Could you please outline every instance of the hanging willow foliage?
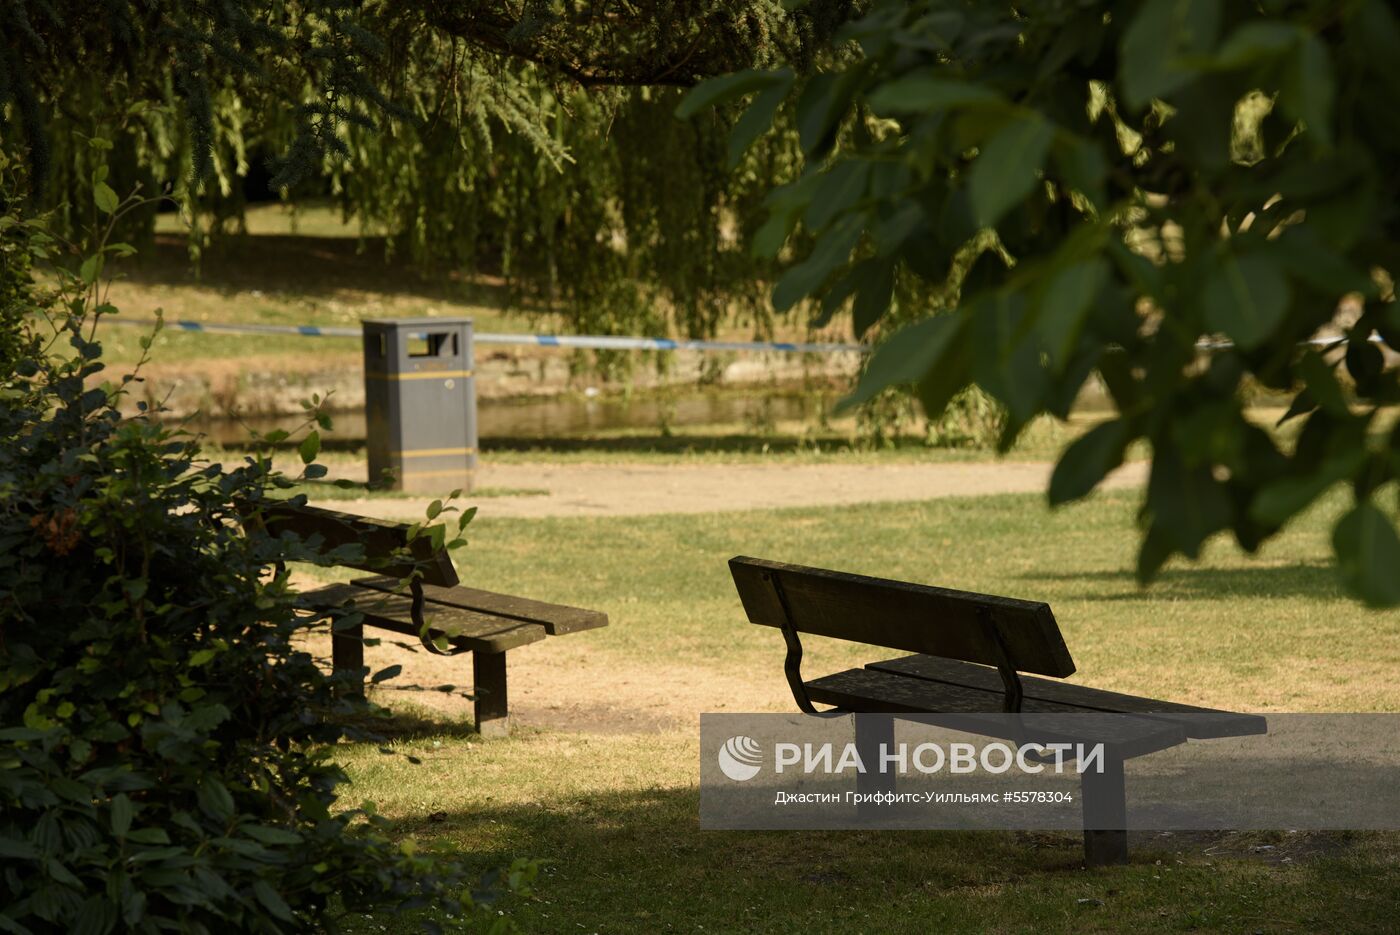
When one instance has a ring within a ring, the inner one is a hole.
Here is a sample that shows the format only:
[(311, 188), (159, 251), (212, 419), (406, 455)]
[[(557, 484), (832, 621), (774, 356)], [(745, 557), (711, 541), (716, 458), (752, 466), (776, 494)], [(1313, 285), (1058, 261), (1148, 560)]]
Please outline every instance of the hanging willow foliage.
[[(593, 331), (672, 330), (694, 336), (711, 334), (726, 314), (746, 315), (764, 331), (770, 315), (759, 283), (771, 277), (773, 260), (753, 257), (746, 246), (762, 197), (774, 181), (787, 181), (800, 167), (794, 132), (773, 133), (732, 166), (726, 143), (737, 108), (685, 123), (673, 117), (680, 90), (709, 75), (784, 60), (806, 68), (857, 5), (847, 0), (822, 0), (792, 12), (769, 0), (673, 0), (669, 2), (527, 2), (518, 8), (493, 3), (204, 0), (167, 4), (112, 0), (99, 9), (60, 0), (19, 0), (0, 6), (0, 148), (28, 159), (41, 203), (60, 207), (59, 222), (75, 230), (85, 221), (72, 206), (98, 163), (111, 166), (114, 182), (169, 193), (186, 210), (237, 228), (251, 154), (275, 154), (273, 186), (285, 191), (330, 191), (346, 214), (390, 233), (389, 246), (421, 264), (502, 272), (517, 301), (560, 310), (577, 329)], [(148, 236), (154, 217), (134, 217), (124, 239)]]

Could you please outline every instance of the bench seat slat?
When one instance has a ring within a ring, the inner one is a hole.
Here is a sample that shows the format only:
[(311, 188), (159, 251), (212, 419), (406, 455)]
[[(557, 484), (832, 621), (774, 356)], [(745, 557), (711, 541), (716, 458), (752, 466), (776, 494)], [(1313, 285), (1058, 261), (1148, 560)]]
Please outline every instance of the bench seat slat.
[[(432, 633), (446, 635), (454, 646), (487, 653), (501, 652), (544, 639), (548, 634), (543, 626), (446, 605), (425, 600), (424, 617)], [(419, 635), (411, 617), (411, 598), (406, 594), (395, 594), (363, 588), (352, 584), (336, 584), (305, 594), (316, 606), (337, 606), (348, 600), (355, 601), (355, 609), (363, 613), (367, 625), (413, 636)]]
[[(919, 679), (866, 668), (846, 670), (805, 683), (811, 700), (858, 713), (880, 713), (933, 715), (928, 720), (956, 729), (992, 736), (1001, 736), (1001, 730), (1010, 726), (1010, 721), (999, 718), (968, 720), (965, 715), (994, 714), (1002, 712), (1002, 696), (962, 685)], [(1188, 739), (1182, 727), (1155, 719), (1107, 715), (1071, 705), (1026, 697), (1021, 713), (1040, 715), (1063, 715), (1063, 721), (1038, 716), (1034, 721), (1037, 741), (1102, 742), (1113, 747), (1116, 754), (1125, 758), (1143, 755), (1182, 744)]]
[[(443, 587), (425, 583), (423, 589), (426, 599), (433, 603), (541, 625), (549, 635), (560, 635), (607, 626), (608, 616), (601, 612), (518, 597), (463, 586)], [(399, 588), (399, 579), (385, 576), (355, 579), (352, 583), (361, 587), (381, 591), (391, 591)]]
[[(1132, 714), (1155, 718), (1180, 725), (1188, 737), (1202, 739), (1266, 733), (1266, 719), (1259, 715), (1231, 712), (1142, 697), (1023, 675), (1021, 679), (1025, 695), (1024, 710), (1031, 711), (1031, 701), (1053, 702), (1088, 710)], [(910, 655), (868, 664), (868, 669), (945, 684), (957, 685), (1002, 697), (1004, 689), (999, 674), (992, 668), (925, 655)]]

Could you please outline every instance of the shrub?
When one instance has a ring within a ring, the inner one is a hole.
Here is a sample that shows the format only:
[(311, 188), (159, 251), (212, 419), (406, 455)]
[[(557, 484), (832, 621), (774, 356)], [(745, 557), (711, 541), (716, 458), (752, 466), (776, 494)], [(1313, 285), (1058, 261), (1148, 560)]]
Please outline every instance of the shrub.
[[(108, 310), (97, 304), (97, 262), (58, 274), (64, 300), (46, 318), (56, 336), (43, 352), (30, 340), (12, 372), (0, 374), (0, 931), (294, 931), (333, 926), (340, 912), (436, 906), (461, 921), (476, 917), (471, 889), (482, 882), (460, 862), (417, 853), (392, 841), (371, 809), (340, 809), (336, 793), (347, 778), (331, 757), (338, 739), (360, 737), (378, 710), (317, 665), (301, 637), (328, 622), (307, 611), (282, 570), (286, 562), (331, 562), (315, 545), (243, 529), (232, 503), (258, 501), (289, 482), (261, 455), (229, 468), (202, 460), (197, 440), (173, 432), (146, 414), (124, 419), (115, 405), (134, 375), (100, 387), (92, 385), (103, 367), (93, 325)], [(499, 883), (507, 888), (524, 884), (533, 868), (518, 863)], [(493, 931), (506, 924), (491, 912)]]

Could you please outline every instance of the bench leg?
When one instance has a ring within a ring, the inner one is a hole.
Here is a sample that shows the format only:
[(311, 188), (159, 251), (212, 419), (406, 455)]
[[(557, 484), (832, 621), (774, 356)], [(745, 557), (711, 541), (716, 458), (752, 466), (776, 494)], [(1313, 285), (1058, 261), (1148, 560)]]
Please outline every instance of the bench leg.
[(347, 671), (359, 674), (356, 681), (360, 695), (364, 690), (364, 680), (363, 676), (364, 660), (363, 624), (339, 631), (332, 630), (332, 655), (333, 669), (337, 672)]
[[(896, 777), (894, 771), (880, 772), (881, 745), (893, 750), (895, 739), (895, 720), (893, 716), (877, 714), (855, 714), (855, 745), (866, 772), (857, 775), (857, 793), (865, 795), (895, 791)], [(862, 802), (856, 807), (861, 818), (887, 816), (891, 814), (888, 806)]]
[[(1085, 865), (1089, 867), (1128, 864), (1128, 853), (1126, 825), (1126, 799), (1123, 760), (1108, 755), (1105, 759), (1103, 773), (1087, 772), (1081, 775), (1081, 797), (1085, 818)], [(1091, 813), (1093, 828), (1089, 827)]]
[(509, 735), (506, 652), (489, 653), (473, 652), (473, 684), (475, 716), (479, 733), (484, 737), (504, 737)]

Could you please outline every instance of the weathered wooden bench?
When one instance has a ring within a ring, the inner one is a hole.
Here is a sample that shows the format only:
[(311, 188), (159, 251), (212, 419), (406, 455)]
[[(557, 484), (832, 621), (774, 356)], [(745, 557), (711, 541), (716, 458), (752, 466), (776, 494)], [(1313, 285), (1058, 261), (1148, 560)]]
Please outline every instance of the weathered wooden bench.
[[(1102, 774), (1090, 770), (1081, 775), (1081, 801), (1094, 803), (1095, 815), (1121, 817), (1123, 825), (1085, 827), (1085, 859), (1088, 866), (1127, 862), (1125, 759), (1197, 739), (1264, 733), (1267, 725), (1262, 716), (1221, 711), (1020, 675), (1026, 673), (1065, 678), (1076, 670), (1049, 604), (940, 588), (743, 557), (730, 559), (730, 569), (750, 623), (779, 628), (787, 646), (785, 673), (798, 708), (815, 714), (815, 704), (830, 704), (840, 711), (899, 715), (1006, 712), (1043, 713), (1107, 712), (1132, 716), (1112, 719), (1113, 738)], [(802, 678), (800, 632), (914, 653), (809, 680)], [(877, 729), (893, 740), (893, 717)], [(857, 744), (875, 744), (883, 737), (866, 737)]]
[(446, 549), (435, 549), (427, 536), (409, 537), (411, 526), (304, 505), (263, 503), (257, 513), (268, 532), (276, 536), (290, 533), (309, 543), (315, 538), (326, 550), (359, 544), (359, 558), (343, 560), (339, 564), (375, 575), (317, 589), (303, 595), (314, 607), (330, 610), (348, 606), (362, 614), (362, 622), (332, 629), (332, 662), (335, 669), (364, 674), (364, 626), (415, 636), (427, 652), (437, 655), (473, 654), (473, 693), (476, 724), (482, 736), (497, 737), (509, 734), (506, 654), (510, 650), (554, 636), (607, 626), (605, 613), (549, 603), (462, 586)]

